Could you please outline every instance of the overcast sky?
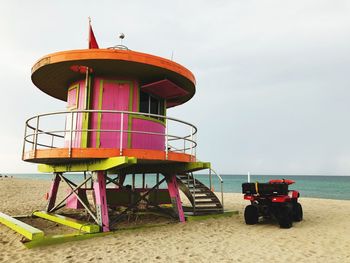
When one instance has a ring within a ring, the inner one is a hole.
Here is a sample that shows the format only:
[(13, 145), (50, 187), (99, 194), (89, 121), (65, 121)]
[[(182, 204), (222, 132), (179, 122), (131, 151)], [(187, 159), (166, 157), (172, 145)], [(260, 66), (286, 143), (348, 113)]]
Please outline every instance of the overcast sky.
[(92, 18), (94, 33), (101, 48), (119, 44), (117, 34), (124, 31), (126, 38), (124, 42), (130, 49), (169, 58), (174, 54), (174, 60), (191, 70), (197, 78), (197, 92), (194, 98), (186, 104), (169, 110), (168, 115), (193, 123), (199, 128), (197, 157), (204, 161), (211, 161), (214, 168), (220, 173), (233, 174), (250, 172), (254, 174), (350, 174), (350, 91), (349, 87), (350, 43), (350, 2), (333, 0), (271, 1), (266, 0), (216, 1), (87, 1), (30, 1), (2, 0), (0, 12), (0, 40), (1, 122), (0, 173), (36, 172), (36, 165), (21, 161), (21, 151), (25, 120), (33, 115), (46, 112), (65, 110), (65, 103), (45, 95), (33, 85), (30, 78), (32, 65), (42, 56), (53, 52), (87, 47), (88, 15)]

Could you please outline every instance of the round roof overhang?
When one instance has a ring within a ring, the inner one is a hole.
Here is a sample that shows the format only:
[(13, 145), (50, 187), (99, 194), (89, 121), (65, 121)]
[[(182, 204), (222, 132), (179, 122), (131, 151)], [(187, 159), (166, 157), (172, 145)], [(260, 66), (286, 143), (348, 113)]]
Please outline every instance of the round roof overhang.
[(176, 106), (184, 103), (193, 97), (195, 93), (195, 78), (191, 71), (176, 62), (156, 56), (129, 50), (107, 49), (86, 49), (82, 50), (73, 50), (54, 53), (45, 56), (35, 63), (32, 69), (32, 81), (39, 89), (51, 96), (61, 100), (66, 101), (68, 88), (74, 81), (82, 79), (86, 75), (76, 70), (71, 69), (77, 66), (80, 67), (87, 67), (92, 71), (95, 76), (110, 78), (116, 77), (127, 78), (134, 78), (138, 80), (143, 84), (150, 83), (164, 79), (167, 79), (173, 82), (181, 88), (186, 91), (186, 95), (173, 98), (169, 101), (169, 105)]

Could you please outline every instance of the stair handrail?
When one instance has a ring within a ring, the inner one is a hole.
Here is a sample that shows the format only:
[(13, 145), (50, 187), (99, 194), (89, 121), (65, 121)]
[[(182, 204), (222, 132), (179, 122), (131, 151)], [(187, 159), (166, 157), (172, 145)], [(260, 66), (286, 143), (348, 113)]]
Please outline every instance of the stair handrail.
[(193, 201), (194, 206), (193, 204), (193, 211), (195, 215), (196, 209), (196, 186), (195, 188), (196, 182), (195, 176), (191, 171), (190, 173), (193, 180), (193, 187), (192, 191)]
[(208, 168), (209, 170), (210, 187), (210, 190), (212, 190), (212, 173), (214, 173), (219, 180), (220, 181), (221, 195), (221, 202), (223, 210), (224, 210), (224, 206), (223, 189), (223, 180), (221, 176), (213, 169), (212, 168)]

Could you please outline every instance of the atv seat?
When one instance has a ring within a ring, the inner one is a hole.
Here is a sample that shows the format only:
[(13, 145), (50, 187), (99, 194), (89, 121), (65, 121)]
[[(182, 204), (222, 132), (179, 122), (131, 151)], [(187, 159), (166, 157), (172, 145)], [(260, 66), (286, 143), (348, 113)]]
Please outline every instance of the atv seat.
[(284, 183), (272, 183), (274, 184), (268, 183), (243, 183), (242, 186), (242, 193), (245, 194), (252, 195), (256, 194), (263, 195), (287, 195), (288, 193), (288, 184)]

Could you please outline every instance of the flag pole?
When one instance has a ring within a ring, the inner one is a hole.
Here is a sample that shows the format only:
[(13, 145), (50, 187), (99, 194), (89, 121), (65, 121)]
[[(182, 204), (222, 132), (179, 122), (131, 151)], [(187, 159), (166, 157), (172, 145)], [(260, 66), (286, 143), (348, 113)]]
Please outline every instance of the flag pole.
[[(88, 100), (88, 98), (90, 93), (89, 80), (89, 67), (86, 66), (85, 81), (85, 95), (84, 106), (84, 110), (88, 110), (90, 109), (90, 105), (88, 105), (89, 98)], [(88, 20), (88, 50), (90, 47), (90, 40), (91, 36), (90, 32), (91, 28), (91, 19), (89, 15)], [(88, 145), (88, 131), (84, 131), (84, 134), (85, 132), (86, 136), (82, 136), (86, 141), (82, 143), (86, 148)], [(83, 118), (86, 120), (83, 122), (88, 123), (89, 117), (89, 113), (85, 113), (87, 112), (83, 113)], [(83, 127), (83, 130), (90, 128), (87, 126), (88, 127)]]
[(89, 15), (88, 20), (88, 49), (90, 46), (91, 36), (90, 32), (91, 28), (91, 19)]

